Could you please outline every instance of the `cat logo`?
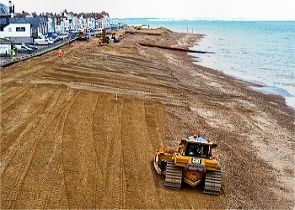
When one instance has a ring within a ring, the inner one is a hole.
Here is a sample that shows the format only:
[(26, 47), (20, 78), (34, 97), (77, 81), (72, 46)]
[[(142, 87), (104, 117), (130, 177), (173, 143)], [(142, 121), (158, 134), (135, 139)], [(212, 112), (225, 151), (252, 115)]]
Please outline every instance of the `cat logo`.
[(201, 159), (199, 158), (192, 158), (192, 163), (197, 164), (201, 164)]

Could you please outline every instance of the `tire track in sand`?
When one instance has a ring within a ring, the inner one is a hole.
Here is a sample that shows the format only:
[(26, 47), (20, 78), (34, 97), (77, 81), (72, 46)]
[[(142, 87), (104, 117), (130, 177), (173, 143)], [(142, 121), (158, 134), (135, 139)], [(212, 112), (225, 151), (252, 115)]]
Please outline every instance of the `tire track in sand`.
[[(39, 196), (32, 194), (37, 189), (36, 184), (41, 176), (42, 172), (37, 166), (41, 164), (43, 166), (45, 161), (43, 155), (46, 152), (40, 148), (40, 140), (48, 130), (49, 125), (53, 122), (53, 120), (60, 110), (59, 107), (63, 106), (65, 101), (61, 100), (58, 100), (60, 96), (60, 90), (57, 90), (54, 96), (47, 99), (47, 102), (43, 106), (43, 111), (40, 112), (44, 114), (36, 116), (34, 126), (27, 128), (31, 132), (24, 133), (18, 138), (26, 139), (27, 143), (22, 147), (18, 147), (15, 154), (12, 158), (10, 162), (5, 169), (9, 170), (1, 177), (2, 187), (1, 191), (5, 196), (1, 198), (3, 207), (8, 208), (13, 206), (14, 207), (24, 208), (26, 206), (32, 208), (35, 204), (37, 208), (41, 208), (36, 199)], [(12, 171), (19, 171), (21, 175), (16, 176)], [(27, 198), (30, 191), (31, 193), (32, 197)], [(30, 179), (31, 176), (34, 179)]]
[(127, 98), (124, 101), (122, 116), (122, 131), (121, 135), (122, 145), (122, 150), (124, 161), (124, 169), (125, 173), (126, 189), (124, 189), (124, 205), (120, 208), (159, 208), (159, 203), (157, 197), (156, 187), (154, 184), (153, 171), (150, 170), (150, 161), (152, 158), (154, 151), (151, 145), (151, 141), (148, 137), (148, 131), (145, 116), (145, 109), (144, 102)]
[(96, 181), (97, 185), (96, 190), (96, 194), (100, 199), (100, 203), (96, 203), (96, 208), (120, 208), (120, 203), (122, 196), (122, 192), (121, 188), (122, 184), (122, 167), (125, 167), (120, 163), (122, 150), (120, 135), (121, 131), (121, 115), (123, 104), (123, 100), (119, 98), (116, 102), (114, 95), (106, 94), (102, 94), (99, 98), (94, 114), (93, 126), (94, 146), (95, 146), (98, 159), (97, 167), (100, 176), (98, 176)]
[[(38, 90), (42, 92), (37, 96), (32, 93), (36, 90), (29, 89), (23, 96), (18, 98), (15, 102), (13, 107), (1, 109), (1, 130), (2, 134), (1, 145), (1, 156), (7, 156), (6, 153), (12, 150), (16, 146), (20, 144), (19, 139), (20, 141), (19, 135), (23, 135), (31, 130), (33, 125), (32, 123), (39, 116), (44, 114), (43, 111), (46, 106), (46, 99), (48, 103), (54, 94), (54, 90), (42, 89), (44, 90)], [(28, 103), (28, 100), (31, 100), (38, 101), (38, 105), (34, 104)], [(15, 118), (11, 119), (9, 117), (15, 113), (19, 113)], [(44, 95), (41, 98), (40, 95)]]
[[(65, 178), (63, 168), (63, 160), (62, 156), (63, 146), (63, 134), (64, 130), (65, 122), (76, 98), (78, 94), (71, 91), (67, 93), (67, 102), (61, 110), (56, 118), (57, 123), (52, 123), (52, 127), (46, 136), (45, 144), (52, 141), (54, 145), (50, 145), (51, 149), (49, 153), (50, 157), (48, 158), (48, 162), (46, 166), (46, 171), (43, 176), (43, 180), (39, 189), (40, 193), (44, 192), (42, 200), (44, 200), (42, 208), (68, 208), (68, 202), (66, 194)], [(52, 132), (55, 135), (51, 135)]]
[[(47, 198), (51, 192), (50, 189), (56, 185), (52, 181), (56, 176), (55, 169), (53, 165), (51, 169), (48, 165), (52, 165), (52, 156), (58, 155), (54, 151), (55, 144), (58, 143), (58, 139), (56, 135), (60, 136), (60, 132), (53, 130), (56, 126), (59, 126), (59, 120), (63, 114), (67, 110), (69, 97), (73, 95), (71, 90), (67, 98), (67, 93), (60, 94), (60, 91), (57, 91), (54, 100), (47, 104), (47, 111), (49, 111), (49, 116), (45, 117), (42, 123), (43, 125), (46, 124), (46, 129), (38, 138), (35, 155), (32, 161), (32, 165), (26, 174), (25, 180), (20, 190), (19, 196), (16, 201), (15, 208), (44, 208), (47, 202)], [(61, 94), (64, 97), (60, 98)]]
[(83, 91), (79, 91), (78, 95), (72, 106), (64, 125), (62, 157), (66, 196), (67, 196), (68, 208), (93, 208), (95, 201), (95, 185), (96, 167), (95, 169), (96, 161), (95, 153), (92, 142), (92, 116), (97, 99), (97, 95)]
[[(14, 208), (20, 194), (22, 186), (24, 183), (25, 178), (31, 165), (34, 155), (35, 155), (37, 142), (39, 137), (42, 136), (45, 131), (47, 126), (41, 123), (42, 118), (37, 115), (32, 121), (30, 125), (21, 133), (14, 144), (13, 148), (10, 148), (9, 154), (4, 157), (4, 161), (5, 162), (1, 161), (1, 165), (3, 170), (1, 176), (2, 186), (4, 191), (7, 197), (11, 201), (12, 208)], [(13, 186), (15, 187), (12, 187), (13, 191), (9, 190), (9, 185), (7, 186), (4, 180), (10, 178), (11, 174), (15, 168), (20, 168), (15, 171), (19, 171), (19, 175), (12, 178), (14, 179)], [(44, 113), (48, 107), (46, 106), (48, 102), (51, 98), (51, 94), (46, 94), (50, 96), (45, 97), (46, 99), (40, 107), (40, 113)], [(25, 141), (21, 140), (25, 139)], [(9, 196), (7, 196), (7, 192)]]

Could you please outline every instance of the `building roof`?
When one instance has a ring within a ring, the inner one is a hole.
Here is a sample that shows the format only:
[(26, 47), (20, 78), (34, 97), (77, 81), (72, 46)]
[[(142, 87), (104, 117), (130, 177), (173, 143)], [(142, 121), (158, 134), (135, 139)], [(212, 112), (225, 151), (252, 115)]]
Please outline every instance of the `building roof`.
[(44, 17), (25, 17), (21, 18), (10, 18), (10, 23), (29, 23), (33, 26), (31, 27), (37, 27), (43, 24), (46, 24), (47, 22), (46, 18)]
[(0, 17), (3, 16), (10, 16), (9, 7), (8, 7), (5, 5), (1, 3), (0, 4)]

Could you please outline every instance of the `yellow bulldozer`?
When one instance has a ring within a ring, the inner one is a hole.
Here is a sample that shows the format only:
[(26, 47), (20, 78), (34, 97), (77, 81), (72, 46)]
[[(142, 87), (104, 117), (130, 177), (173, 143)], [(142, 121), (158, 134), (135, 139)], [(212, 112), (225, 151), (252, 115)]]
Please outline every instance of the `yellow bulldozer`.
[(154, 167), (157, 173), (161, 175), (165, 176), (164, 186), (171, 189), (178, 190), (181, 188), (182, 183), (186, 183), (192, 187), (196, 187), (198, 185), (202, 185), (204, 193), (215, 195), (219, 195), (221, 190), (221, 168), (218, 164), (217, 160), (212, 156), (212, 150), (218, 145), (204, 138), (199, 135), (194, 135), (182, 139), (178, 150), (167, 149), (163, 147), (159, 147), (156, 152), (154, 159)]

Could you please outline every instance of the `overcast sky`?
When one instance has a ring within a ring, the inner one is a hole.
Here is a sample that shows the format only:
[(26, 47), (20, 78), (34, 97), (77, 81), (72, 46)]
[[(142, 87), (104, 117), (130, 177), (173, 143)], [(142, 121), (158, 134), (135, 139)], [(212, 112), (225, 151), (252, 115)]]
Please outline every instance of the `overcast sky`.
[[(234, 19), (238, 18), (253, 19), (290, 19), (295, 20), (295, 0), (180, 0), (99, 0), (12, 0), (15, 5), (17, 12), (26, 11), (47, 12), (45, 11), (59, 12), (65, 9), (76, 12), (99, 12), (103, 10), (109, 12), (112, 17), (117, 17), (121, 18), (130, 17), (146, 17), (169, 18), (202, 18), (225, 19)], [(7, 3), (9, 0), (1, 0), (1, 3)]]

